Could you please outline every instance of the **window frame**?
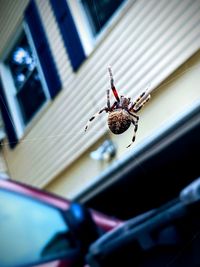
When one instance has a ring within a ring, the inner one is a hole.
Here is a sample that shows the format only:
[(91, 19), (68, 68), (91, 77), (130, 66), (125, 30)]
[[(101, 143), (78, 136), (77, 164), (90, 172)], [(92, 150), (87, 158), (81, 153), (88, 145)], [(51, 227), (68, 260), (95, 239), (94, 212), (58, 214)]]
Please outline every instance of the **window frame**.
[(136, 0), (130, 1), (132, 0), (125, 0), (113, 14), (105, 24), (100, 31), (100, 32), (95, 35), (93, 34), (91, 25), (90, 24), (89, 20), (83, 6), (80, 2), (79, 0), (65, 0), (67, 1), (73, 18), (80, 38), (85, 52), (86, 56), (89, 56), (95, 49), (106, 37), (110, 31), (129, 9), (130, 5), (134, 4)]
[[(0, 62), (0, 67), (1, 77), (3, 88), (5, 94), (9, 109), (12, 123), (15, 130), (16, 134), (18, 140), (22, 138), (28, 130), (32, 127), (34, 123), (39, 117), (47, 107), (49, 104), (51, 99), (47, 84), (44, 76), (40, 62), (33, 40), (29, 27), (25, 20), (20, 23), (16, 32), (12, 37), (12, 39), (7, 48), (4, 52)], [(19, 105), (15, 99), (16, 91), (13, 78), (10, 70), (6, 63), (6, 61), (10, 54), (12, 50), (19, 40), (23, 32), (26, 36), (27, 40), (36, 60), (36, 69), (39, 75), (43, 91), (45, 95), (46, 99), (43, 104), (39, 107), (33, 116), (27, 124), (24, 123), (22, 113)]]

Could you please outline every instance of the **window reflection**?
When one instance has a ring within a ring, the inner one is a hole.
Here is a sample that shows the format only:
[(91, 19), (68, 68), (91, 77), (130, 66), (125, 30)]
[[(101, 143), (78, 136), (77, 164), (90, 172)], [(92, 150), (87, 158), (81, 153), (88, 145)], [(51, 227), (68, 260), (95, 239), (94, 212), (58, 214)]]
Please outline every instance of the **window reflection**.
[(19, 108), (24, 125), (27, 125), (28, 123), (36, 113), (43, 105), (46, 101), (47, 97), (45, 93), (37, 67), (36, 60), (26, 37), (25, 32), (23, 32), (19, 40), (8, 57), (7, 64), (12, 76), (13, 81), (15, 86), (15, 91), (14, 96), (17, 104)]
[(114, 13), (125, 0), (81, 0), (82, 4), (84, 8), (90, 24), (94, 35), (97, 35), (105, 25)]
[(24, 83), (31, 73), (35, 67), (35, 60), (28, 44), (27, 38), (26, 38), (25, 34), (24, 34), (18, 44), (14, 49), (10, 56), (8, 64), (12, 73), (13, 78), (16, 88), (19, 89)]
[(24, 122), (27, 123), (29, 122), (35, 113), (45, 101), (46, 97), (43, 90), (38, 73), (35, 69), (31, 74), (29, 78), (24, 85), (22, 90), (19, 91), (16, 96), (19, 104), (21, 108), (21, 114)]

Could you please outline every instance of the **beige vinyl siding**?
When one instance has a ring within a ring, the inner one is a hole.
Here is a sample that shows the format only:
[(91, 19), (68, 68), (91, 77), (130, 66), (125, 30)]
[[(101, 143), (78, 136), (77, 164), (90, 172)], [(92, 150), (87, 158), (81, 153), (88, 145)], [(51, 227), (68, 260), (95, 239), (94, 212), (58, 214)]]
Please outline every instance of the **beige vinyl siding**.
[(0, 154), (0, 180), (2, 176), (4, 178), (6, 176), (8, 176), (6, 163), (5, 160), (4, 155), (2, 151), (1, 149)]
[[(89, 117), (105, 105), (106, 101), (106, 90), (109, 85), (107, 66), (112, 64), (116, 84), (121, 94), (125, 94), (132, 97), (138, 94), (151, 82), (151, 91), (200, 48), (200, 0), (175, 0), (171, 1), (165, 0), (149, 0), (129, 1), (123, 11), (102, 36), (91, 54), (76, 73), (73, 72), (49, 2), (37, 0), (37, 4), (43, 21), (49, 42), (63, 85), (63, 90), (44, 112), (40, 118), (32, 123), (32, 128), (25, 133), (24, 137), (14, 150), (10, 150), (5, 144), (5, 153), (9, 166), (10, 173), (13, 178), (43, 187), (62, 172), (106, 132), (106, 116), (101, 117), (93, 123), (87, 133), (84, 133), (84, 127)], [(6, 45), (18, 19), (8, 22), (9, 34), (3, 33), (5, 37), (1, 46), (1, 52)], [(14, 5), (9, 8), (9, 13), (15, 13), (16, 6)], [(7, 16), (4, 12), (0, 17)], [(20, 5), (21, 1), (15, 1)], [(7, 30), (3, 27), (3, 31)]]
[[(123, 135), (119, 136), (111, 134), (110, 137), (117, 146), (117, 155), (112, 162), (102, 162), (93, 160), (89, 155), (91, 151), (96, 150), (103, 142), (107, 136), (105, 136), (92, 146), (68, 168), (44, 188), (47, 190), (56, 193), (68, 198), (73, 199), (98, 182), (105, 173), (108, 172), (122, 160), (123, 162), (123, 156), (128, 156), (136, 151), (150, 138), (154, 138), (155, 134), (164, 128), (168, 125), (173, 123), (185, 113), (191, 111), (195, 106), (200, 105), (200, 91), (199, 87), (200, 81), (200, 50), (187, 61), (163, 82), (152, 94), (151, 101), (140, 111), (140, 118), (136, 141), (130, 149), (125, 148), (129, 144), (133, 134), (133, 128), (130, 127)], [(138, 167), (145, 172), (147, 171), (141, 163)], [(110, 183), (109, 180), (106, 182)]]

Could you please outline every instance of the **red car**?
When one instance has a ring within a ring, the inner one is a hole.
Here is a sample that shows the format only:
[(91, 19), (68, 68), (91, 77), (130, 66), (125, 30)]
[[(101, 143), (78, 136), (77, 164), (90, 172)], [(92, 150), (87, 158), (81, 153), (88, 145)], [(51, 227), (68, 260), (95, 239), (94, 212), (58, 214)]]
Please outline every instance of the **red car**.
[(24, 266), (57, 267), (84, 266), (84, 254), (91, 243), (102, 234), (112, 229), (121, 224), (121, 221), (106, 216), (93, 210), (89, 210), (78, 204), (72, 204), (65, 199), (43, 191), (11, 180), (0, 179), (0, 267), (20, 267)]

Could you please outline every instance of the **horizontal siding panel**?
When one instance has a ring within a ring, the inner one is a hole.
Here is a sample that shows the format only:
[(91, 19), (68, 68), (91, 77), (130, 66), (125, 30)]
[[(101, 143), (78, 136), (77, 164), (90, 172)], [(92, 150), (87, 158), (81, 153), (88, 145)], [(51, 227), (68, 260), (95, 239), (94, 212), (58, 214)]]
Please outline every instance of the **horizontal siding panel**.
[[(67, 155), (74, 141), (71, 143), (70, 141), (75, 139), (80, 140), (82, 136), (82, 135), (86, 135), (84, 132), (84, 127), (78, 128), (77, 130), (77, 127), (73, 128), (73, 136), (71, 130), (70, 133), (71, 137), (70, 135), (69, 137), (68, 130), (62, 123), (61, 125), (61, 131), (55, 130), (52, 129), (51, 133), (46, 136), (41, 137), (41, 136), (34, 139), (30, 138), (26, 139), (28, 140), (22, 144), (25, 146), (24, 149), (26, 152), (25, 154), (32, 150), (32, 152), (28, 159), (28, 160), (32, 160), (31, 161), (32, 166), (36, 166), (40, 167), (38, 168), (39, 170), (41, 166), (43, 170), (46, 159), (48, 159), (47, 164), (49, 164), (49, 160), (53, 159), (53, 161), (62, 156), (62, 154), (63, 154)], [(57, 154), (53, 155), (51, 151), (56, 149), (55, 148), (61, 151), (60, 155)], [(33, 145), (37, 146), (37, 150), (33, 149), (32, 148)], [(50, 158), (47, 158), (46, 155), (50, 155), (48, 154), (52, 154)], [(89, 135), (85, 136), (87, 141)], [(63, 153), (63, 150), (65, 150), (65, 153)]]
[[(158, 46), (152, 49), (149, 49), (147, 53), (136, 62), (139, 64), (135, 64), (131, 67), (135, 75), (133, 79), (128, 78), (127, 80), (133, 82), (134, 80), (133, 88), (135, 87), (134, 85), (141, 87), (141, 81), (144, 85), (153, 81), (153, 77), (149, 74), (157, 69), (161, 69), (161, 64), (165, 68), (174, 58), (179, 51), (182, 51), (182, 46), (187, 43), (191, 43), (191, 39), (194, 41), (194, 45), (197, 44), (198, 39), (198, 35), (200, 20), (199, 11), (195, 11), (196, 14), (191, 14), (192, 21), (188, 22), (178, 33), (174, 32), (170, 33), (166, 31), (166, 38), (162, 44), (163, 49), (161, 50)], [(129, 65), (128, 61), (127, 63), (128, 67)], [(168, 62), (165, 63), (166, 59)], [(196, 22), (196, 26), (194, 26), (195, 24)], [(170, 41), (166, 40), (170, 39)], [(130, 64), (131, 66), (131, 61)]]
[[(49, 181), (49, 176), (52, 176), (52, 173), (54, 173), (54, 178), (60, 171), (60, 169), (62, 169), (66, 168), (66, 159), (68, 164), (68, 165), (74, 161), (78, 156), (86, 150), (91, 141), (94, 142), (98, 140), (102, 135), (104, 133), (104, 129), (101, 128), (103, 127), (99, 127), (99, 131), (97, 131), (95, 135), (91, 133), (90, 132), (87, 138), (87, 142), (82, 144), (79, 143), (81, 142), (77, 142), (76, 147), (71, 147), (71, 149), (69, 149), (65, 150), (66, 154), (62, 153), (62, 156), (55, 159), (53, 161), (52, 157), (51, 160), (50, 160), (52, 164), (47, 164), (45, 165), (46, 169), (46, 173), (40, 170), (40, 172), (38, 172), (37, 177), (39, 177), (39, 179), (37, 182), (35, 179), (36, 185), (45, 186)], [(69, 157), (70, 154), (70, 159)]]
[[(194, 51), (196, 51), (199, 49), (199, 45), (196, 45), (198, 44), (193, 42), (187, 45), (190, 45), (185, 47), (184, 46), (184, 51), (182, 51), (182, 53), (178, 55), (176, 55), (176, 58), (171, 61), (168, 65), (167, 67), (163, 68), (161, 74), (159, 71), (159, 76), (155, 76), (154, 81), (154, 87), (158, 86), (161, 83), (178, 68), (176, 67), (181, 65), (185, 62), (185, 58), (188, 58), (193, 55)], [(183, 72), (182, 76), (184, 74)], [(199, 40), (200, 42), (200, 39)]]
[[(104, 65), (106, 66), (110, 63), (117, 63), (120, 59), (125, 58), (125, 54), (130, 51), (129, 49), (131, 48), (140, 36), (143, 31), (160, 13), (163, 8), (165, 11), (166, 2), (161, 1), (156, 4), (152, 1), (148, 1), (152, 4), (149, 6), (144, 6), (143, 10), (141, 7), (136, 9), (136, 13), (134, 8), (133, 10), (134, 14), (128, 12), (124, 19), (127, 19), (127, 23), (120, 27), (121, 25), (114, 29), (112, 33), (112, 37), (107, 39), (107, 42), (103, 43), (102, 44), (98, 51), (99, 53), (94, 54), (92, 59), (87, 65), (85, 69), (86, 73), (90, 74), (92, 70), (94, 74), (101, 70), (100, 66)], [(80, 79), (86, 83), (87, 85), (88, 77), (89, 76), (85, 76), (84, 73), (80, 74)], [(144, 20), (140, 18), (147, 18)], [(94, 65), (94, 61), (96, 64)]]
[[(91, 78), (88, 77), (88, 75), (86, 75), (85, 79), (82, 79), (86, 81), (85, 83), (82, 82), (85, 82), (80, 80), (79, 87), (84, 88), (84, 90), (80, 90), (82, 91), (75, 97), (73, 96), (76, 94), (72, 92), (69, 97), (74, 98), (73, 102), (70, 102), (74, 104), (74, 100), (77, 105), (80, 100), (84, 101), (83, 100), (84, 95), (85, 96), (87, 100), (90, 96), (88, 94), (93, 94), (97, 94), (92, 92), (92, 89), (95, 88), (96, 92), (98, 92), (97, 88), (98, 78), (96, 74), (92, 75), (91, 72), (92, 71), (88, 72)], [(133, 58), (129, 56), (132, 52), (126, 50), (128, 49), (124, 49), (124, 51), (120, 51), (123, 56), (122, 59), (122, 61), (125, 60), (127, 61), (128, 58)], [(98, 72), (100, 77), (104, 77), (106, 69), (99, 68), (99, 70)], [(105, 62), (105, 67), (107, 67), (108, 63), (108, 59), (102, 57)], [(123, 75), (119, 75), (121, 74), (117, 72), (118, 76), (118, 77), (122, 77), (123, 80)], [(100, 94), (104, 93), (104, 91), (103, 90), (99, 90)], [(107, 88), (103, 83), (102, 84), (102, 88)], [(129, 44), (127, 38), (126, 40), (130, 47), (131, 43), (131, 41)], [(116, 68), (117, 71), (119, 69), (119, 72), (120, 72), (121, 68)], [(121, 60), (120, 62), (119, 60), (119, 65), (121, 65)], [(87, 95), (85, 93), (86, 90), (88, 92)], [(116, 44), (117, 42), (119, 40), (116, 40)], [(102, 81), (103, 79), (101, 78), (100, 80)], [(127, 55), (127, 59), (125, 56)], [(127, 51), (127, 53), (125, 52)], [(159, 11), (160, 13), (160, 10)], [(134, 53), (134, 50), (133, 51)], [(107, 56), (107, 53), (106, 54)], [(98, 64), (98, 61), (97, 62)], [(85, 84), (86, 83), (88, 84)]]
[[(76, 98), (72, 101), (71, 102), (71, 106), (72, 107), (68, 106), (70, 112), (70, 107), (71, 109), (74, 104), (75, 104), (79, 105), (80, 97), (81, 95), (82, 100), (83, 103), (83, 96), (82, 96), (85, 92), (86, 91), (88, 91), (87, 96), (84, 97), (87, 99), (88, 99), (89, 89), (92, 93), (90, 94), (94, 94), (90, 88), (92, 88), (97, 84), (97, 80), (93, 81), (93, 85), (91, 84), (92, 80), (92, 78), (85, 89), (84, 87), (84, 90), (80, 90), (84, 93), (83, 94), (80, 92)], [(72, 117), (75, 121), (75, 118), (76, 114), (75, 115), (72, 109), (69, 115), (70, 116), (71, 114), (71, 117), (69, 117), (69, 121)], [(103, 90), (96, 91), (99, 92), (102, 94)], [(151, 66), (147, 68), (151, 69), (153, 67)], [(140, 69), (143, 70), (144, 68), (138, 68), (140, 71)], [(102, 88), (104, 87), (103, 83), (102, 85)], [(153, 65), (156, 63), (152, 62)], [(173, 46), (174, 44), (172, 43), (171, 45)], [(148, 65), (146, 63), (145, 67)], [(124, 77), (124, 75), (120, 75), (123, 77)], [(127, 65), (128, 63), (126, 59)], [(130, 80), (132, 79), (128, 79), (126, 80)], [(164, 51), (163, 51), (164, 53), (166, 52)], [(78, 115), (77, 115), (78, 117), (80, 116)], [(140, 77), (142, 76), (141, 74)], [(81, 87), (80, 84), (79, 86)], [(100, 89), (101, 89), (101, 87), (99, 88)], [(95, 75), (94, 77), (96, 77)], [(97, 86), (95, 87), (97, 88)], [(78, 97), (79, 95), (79, 99)], [(76, 109), (75, 112), (76, 113)], [(83, 109), (82, 111), (84, 111)], [(121, 62), (120, 63), (121, 65)]]
[[(40, 158), (40, 160), (38, 163), (33, 161), (33, 157), (32, 159), (33, 154), (30, 154), (28, 158), (26, 157), (21, 158), (22, 161), (23, 159), (24, 169), (24, 176), (21, 176), (22, 179), (29, 179), (33, 176), (33, 181), (32, 181), (35, 185), (39, 185), (37, 179), (34, 178), (38, 178), (41, 182), (47, 175), (47, 177), (51, 176), (51, 172), (56, 171), (58, 174), (59, 167), (60, 165), (64, 166), (66, 164), (66, 160), (68, 160), (69, 155), (73, 157), (77, 157), (77, 152), (79, 155), (79, 153), (84, 151), (88, 145), (88, 141), (95, 140), (95, 141), (102, 135), (103, 131), (101, 125), (99, 127), (99, 132), (98, 130), (95, 136), (93, 132), (88, 132), (88, 135), (87, 142), (81, 146), (79, 141), (76, 145), (75, 151), (74, 152), (72, 147), (68, 149), (66, 145), (62, 148), (67, 150), (59, 157), (52, 157), (48, 158), (48, 162), (46, 157)], [(52, 148), (57, 142), (53, 135), (52, 140), (50, 136), (44, 139), (42, 143), (42, 138), (39, 139), (40, 142), (38, 144), (38, 140), (30, 140), (21, 144), (26, 147), (30, 145), (29, 150), (30, 153), (31, 146), (35, 145), (40, 145), (42, 144), (44, 146), (48, 153), (51, 153)], [(34, 176), (30, 175), (30, 170), (34, 167)], [(30, 160), (32, 168), (31, 168), (26, 165)], [(43, 168), (36, 168), (36, 166), (42, 167), (39, 165), (41, 164)], [(72, 150), (73, 154), (69, 154)], [(70, 156), (70, 158), (70, 163), (72, 160)], [(65, 138), (63, 138), (63, 141), (65, 141)], [(99, 122), (96, 123), (99, 124)], [(30, 141), (31, 143), (28, 142)], [(45, 168), (45, 173), (44, 171)]]
[[(136, 41), (132, 45), (130, 50), (127, 53), (125, 59), (131, 58), (133, 64), (129, 66), (128, 63), (126, 66), (127, 70), (130, 67), (135, 75), (135, 71), (139, 71), (146, 67), (148, 67), (154, 59), (154, 58), (159, 56), (158, 53), (164, 53), (168, 46), (172, 45), (173, 40), (180, 34), (177, 30), (180, 26), (184, 27), (185, 25), (183, 17), (177, 17), (184, 14), (182, 9), (179, 10), (179, 14), (175, 13), (174, 16), (169, 16), (173, 9), (169, 11), (164, 18), (161, 17), (157, 25), (153, 25), (153, 27), (149, 26), (147, 32), (143, 29), (141, 29), (142, 34), (139, 37), (135, 36)], [(119, 67), (122, 62), (118, 60), (117, 64)], [(122, 78), (124, 73), (119, 73)], [(190, 13), (195, 12), (192, 8)], [(162, 19), (165, 20), (161, 25)], [(191, 13), (187, 16), (190, 17)], [(147, 28), (147, 25), (144, 26)]]
[[(100, 81), (104, 76), (105, 78), (106, 69), (103, 69), (101, 66), (105, 66), (105, 68), (111, 63), (115, 62), (119, 59), (124, 57), (125, 49), (121, 50), (120, 51), (120, 47), (126, 44), (127, 48), (129, 48), (131, 43), (129, 41), (129, 36), (133, 35), (135, 27), (133, 27), (133, 23), (130, 21), (135, 17), (129, 11), (125, 17), (127, 20), (127, 24), (124, 24), (122, 28), (119, 26), (113, 32), (112, 38), (108, 38), (106, 42), (101, 45), (98, 50), (98, 53), (93, 54), (91, 59), (85, 67), (83, 72), (78, 77), (80, 87), (84, 88), (89, 86), (90, 90), (94, 87), (97, 81), (93, 82), (95, 79)], [(141, 10), (141, 16), (145, 16), (149, 12), (148, 8)], [(140, 7), (138, 11), (142, 8)], [(158, 9), (158, 14), (160, 11)], [(136, 24), (138, 28), (139, 25)], [(81, 99), (83, 97), (80, 95)], [(118, 54), (119, 49), (120, 53)], [(126, 42), (123, 41), (126, 40)], [(115, 51), (115, 53), (112, 52)], [(153, 1), (148, 1), (151, 2)]]
[[(141, 72), (146, 68), (151, 68), (150, 65), (152, 62), (157, 55), (158, 54), (154, 52), (163, 53), (163, 57), (164, 56), (165, 46), (169, 46), (171, 44), (171, 40), (167, 39), (165, 39), (165, 40), (160, 47), (157, 44), (156, 38), (151, 40), (151, 34), (155, 34), (152, 32), (147, 35), (148, 36), (143, 36), (146, 41), (133, 48), (135, 44), (133, 42), (133, 44), (130, 49), (128, 49), (124, 50), (125, 56), (119, 60), (118, 61), (116, 65), (116, 70), (118, 70), (118, 74), (120, 78), (119, 84), (126, 84), (127, 89), (129, 87), (126, 82), (127, 81), (131, 81), (136, 78), (136, 74), (140, 71)], [(125, 60), (126, 63), (124, 67), (125, 68), (120, 68), (120, 67)], [(170, 29), (175, 30), (176, 30), (173, 23)], [(125, 79), (125, 73), (129, 73), (129, 77)], [(164, 33), (168, 36), (169, 30)], [(160, 32), (160, 35), (162, 39), (162, 32)], [(154, 53), (150, 53), (153, 49)], [(136, 37), (136, 44), (138, 40)], [(151, 43), (149, 43), (149, 38), (151, 41)], [(128, 72), (129, 69), (131, 69), (131, 73), (130, 71)], [(156, 49), (154, 49), (154, 46), (156, 46)], [(143, 45), (144, 43), (144, 47), (143, 49)], [(137, 53), (133, 52), (137, 51)], [(134, 84), (137, 84), (137, 80), (136, 83)], [(181, 21), (180, 24), (182, 23)], [(158, 29), (159, 31), (159, 26)], [(157, 37), (158, 38), (159, 34)]]
[(126, 13), (114, 27), (109, 28), (109, 34), (101, 41), (97, 45), (94, 51), (83, 64), (77, 73), (73, 72), (60, 35), (49, 1), (36, 1), (46, 30), (48, 39), (63, 83), (63, 89), (42, 117), (16, 148), (15, 152), (6, 151), (12, 174), (17, 179), (30, 182), (38, 186), (44, 186), (68, 166), (101, 137), (107, 128), (105, 114), (100, 117), (93, 123), (87, 133), (84, 133), (84, 127), (87, 121), (92, 115), (106, 104), (106, 90), (109, 85), (109, 79), (107, 67), (110, 63), (113, 67), (114, 77), (118, 90), (134, 98), (150, 81), (152, 90), (196, 51), (200, 48), (200, 0), (176, 0), (172, 1), (164, 0), (159, 1), (153, 0), (140, 0), (128, 5)]

